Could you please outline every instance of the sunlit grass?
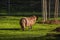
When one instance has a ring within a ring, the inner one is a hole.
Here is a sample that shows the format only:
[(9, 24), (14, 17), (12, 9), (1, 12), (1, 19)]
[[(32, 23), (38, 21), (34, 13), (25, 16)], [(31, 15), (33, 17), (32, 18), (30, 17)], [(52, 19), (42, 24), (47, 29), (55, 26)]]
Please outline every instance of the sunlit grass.
[[(33, 38), (33, 37), (41, 37), (41, 36), (44, 36), (47, 35), (47, 33), (51, 33), (51, 31), (60, 26), (60, 24), (57, 25), (56, 24), (38, 24), (38, 23), (35, 24), (33, 25), (31, 30), (28, 29), (27, 27), (26, 27), (25, 31), (22, 31), (20, 25), (19, 25), (19, 21), (21, 17), (19, 16), (18, 18), (17, 16), (5, 16), (5, 17), (3, 17), (0, 19), (0, 39), (4, 40), (5, 38), (10, 40), (10, 39), (14, 39), (15, 38), (16, 40), (20, 38), (27, 38), (28, 39), (28, 38)], [(40, 17), (38, 21), (42, 19)], [(44, 39), (46, 39), (45, 37)], [(33, 40), (35, 40), (34, 38)], [(1, 37), (3, 37), (1, 38)], [(16, 39), (16, 38), (18, 38)], [(40, 39), (38, 38), (40, 40)], [(54, 32), (53, 32), (54, 33)], [(58, 32), (57, 33), (58, 33)], [(2, 38), (3, 38), (3, 39)]]

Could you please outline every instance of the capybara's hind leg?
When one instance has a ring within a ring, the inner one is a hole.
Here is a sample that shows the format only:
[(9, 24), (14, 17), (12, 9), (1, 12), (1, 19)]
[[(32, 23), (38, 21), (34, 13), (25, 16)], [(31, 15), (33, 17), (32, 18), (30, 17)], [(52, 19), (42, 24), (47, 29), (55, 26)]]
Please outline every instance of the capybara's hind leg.
[(21, 28), (24, 32), (24, 27), (22, 27)]
[(25, 29), (25, 23), (23, 23), (22, 28), (23, 32)]
[(24, 20), (22, 20), (22, 23), (21, 28), (24, 32), (25, 28), (25, 25), (26, 21)]

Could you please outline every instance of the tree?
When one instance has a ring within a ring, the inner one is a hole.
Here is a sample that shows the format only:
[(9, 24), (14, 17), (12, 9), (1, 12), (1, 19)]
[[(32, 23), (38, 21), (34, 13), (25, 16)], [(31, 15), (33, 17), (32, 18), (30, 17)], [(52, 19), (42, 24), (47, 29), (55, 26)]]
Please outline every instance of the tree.
[(54, 17), (56, 21), (58, 17), (58, 12), (59, 4), (59, 0), (55, 0), (55, 10)]
[(43, 17), (43, 22), (47, 21), (47, 0), (43, 0), (43, 15), (42, 13)]
[(49, 1), (49, 5), (48, 3), (49, 7), (49, 16), (48, 16), (50, 20), (50, 0)]

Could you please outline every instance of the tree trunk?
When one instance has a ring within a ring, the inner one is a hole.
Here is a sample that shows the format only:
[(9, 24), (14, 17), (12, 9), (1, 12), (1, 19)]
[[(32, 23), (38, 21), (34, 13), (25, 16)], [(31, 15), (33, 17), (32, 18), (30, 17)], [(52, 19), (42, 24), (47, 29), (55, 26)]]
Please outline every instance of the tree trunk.
[(47, 0), (43, 0), (43, 15), (42, 13), (43, 17), (43, 22), (47, 21)]
[(55, 0), (55, 10), (54, 17), (56, 21), (58, 17), (58, 12), (59, 4), (59, 0)]
[(49, 1), (49, 14), (48, 18), (50, 19), (50, 0)]

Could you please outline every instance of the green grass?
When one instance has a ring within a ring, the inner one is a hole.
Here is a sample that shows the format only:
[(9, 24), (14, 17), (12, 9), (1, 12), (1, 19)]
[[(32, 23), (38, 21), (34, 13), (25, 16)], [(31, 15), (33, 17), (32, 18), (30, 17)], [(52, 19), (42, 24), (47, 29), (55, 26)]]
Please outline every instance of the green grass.
[[(19, 16), (20, 17), (14, 16), (3, 16), (5, 17), (0, 17), (0, 40), (55, 40), (60, 38), (60, 37), (55, 37), (51, 36), (51, 37), (46, 35), (49, 33), (60, 34), (60, 32), (51, 31), (60, 26), (60, 24), (56, 25), (57, 24), (41, 24), (35, 23), (37, 24), (33, 25), (33, 27), (30, 31), (27, 27), (24, 32), (23, 30), (22, 32), (20, 25), (19, 26), (19, 21), (21, 17)], [(42, 19), (40, 17), (38, 21)], [(60, 19), (60, 18), (59, 17), (59, 19)]]

